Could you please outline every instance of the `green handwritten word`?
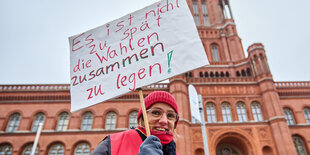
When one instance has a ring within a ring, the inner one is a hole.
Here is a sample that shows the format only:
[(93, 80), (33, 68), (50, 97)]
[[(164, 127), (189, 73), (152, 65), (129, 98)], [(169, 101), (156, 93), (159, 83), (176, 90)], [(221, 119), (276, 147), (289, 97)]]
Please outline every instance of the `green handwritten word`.
[(171, 73), (171, 65), (170, 67), (171, 62), (170, 64), (171, 61), (173, 50), (171, 51), (168, 53), (167, 52), (168, 62), (168, 73)]

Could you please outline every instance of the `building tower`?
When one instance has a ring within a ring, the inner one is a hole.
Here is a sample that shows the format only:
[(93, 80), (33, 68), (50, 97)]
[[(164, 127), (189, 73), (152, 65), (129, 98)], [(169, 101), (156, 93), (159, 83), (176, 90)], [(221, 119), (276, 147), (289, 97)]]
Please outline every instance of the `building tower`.
[[(256, 154), (296, 154), (292, 137), (286, 122), (278, 94), (268, 64), (265, 52), (264, 47), (261, 43), (255, 43), (248, 48), (248, 57), (245, 56), (240, 37), (238, 35), (231, 8), (228, 0), (187, 0), (188, 4), (192, 12), (193, 17), (206, 52), (210, 65), (201, 68), (187, 73), (183, 76), (175, 77), (170, 79), (170, 91), (176, 98), (181, 105), (181, 118), (179, 132), (185, 135), (191, 135), (192, 144), (183, 143), (189, 139), (182, 139), (178, 144), (178, 149), (181, 154), (199, 154), (203, 152), (201, 134), (198, 125), (196, 128), (190, 122), (190, 109), (188, 100), (187, 86), (193, 83), (198, 93), (202, 95), (207, 125), (207, 131), (210, 154), (216, 154), (220, 155), (228, 151), (232, 153), (253, 155)], [(220, 128), (218, 123), (221, 123)]]

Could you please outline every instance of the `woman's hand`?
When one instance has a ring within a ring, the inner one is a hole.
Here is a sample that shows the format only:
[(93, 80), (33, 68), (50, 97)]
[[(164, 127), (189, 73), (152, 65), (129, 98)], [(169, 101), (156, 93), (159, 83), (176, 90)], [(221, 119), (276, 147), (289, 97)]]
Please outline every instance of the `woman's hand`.
[(160, 139), (155, 136), (151, 135), (148, 137), (147, 137), (141, 145), (139, 149), (139, 151), (138, 155), (163, 155), (162, 148), (162, 144), (160, 143)]

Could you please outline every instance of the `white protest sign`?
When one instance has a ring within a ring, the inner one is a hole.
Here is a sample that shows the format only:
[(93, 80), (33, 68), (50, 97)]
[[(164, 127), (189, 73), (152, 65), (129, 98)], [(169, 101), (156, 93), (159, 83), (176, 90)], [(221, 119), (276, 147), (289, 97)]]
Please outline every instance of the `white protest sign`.
[(132, 91), (140, 87), (154, 83), (208, 64), (207, 58), (202, 44), (197, 32), (192, 16), (185, 0), (164, 0), (155, 3), (149, 6), (120, 18), (106, 24), (69, 38), (70, 46), (70, 62), (71, 84), (70, 90), (71, 96), (71, 111), (73, 112), (96, 104)]
[(190, 103), (191, 113), (192, 117), (193, 117), (198, 121), (201, 123), (201, 118), (199, 108), (198, 95), (194, 86), (190, 84), (188, 87), (189, 95), (189, 99)]

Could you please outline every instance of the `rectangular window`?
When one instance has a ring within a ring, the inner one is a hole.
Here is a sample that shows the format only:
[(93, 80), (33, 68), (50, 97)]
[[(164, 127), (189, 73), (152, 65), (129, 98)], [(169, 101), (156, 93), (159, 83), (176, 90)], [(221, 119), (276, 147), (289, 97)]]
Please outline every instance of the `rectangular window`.
[(258, 122), (263, 121), (262, 115), (261, 111), (260, 106), (257, 102), (253, 102), (251, 106), (253, 115), (255, 121)]
[(224, 7), (224, 11), (226, 19), (232, 19), (232, 15), (231, 17), (230, 10), (228, 4), (225, 4)]
[(116, 113), (114, 112), (109, 112), (107, 115), (106, 119), (105, 128), (107, 130), (114, 130), (116, 126)]
[(304, 108), (304, 113), (307, 123), (310, 124), (310, 108)]
[(210, 26), (210, 24), (208, 14), (206, 0), (204, 1), (202, 1), (202, 10), (204, 22), (205, 27), (206, 26)]
[(208, 103), (206, 109), (207, 116), (208, 122), (209, 123), (216, 123), (216, 118), (215, 107), (213, 103)]
[(67, 130), (68, 125), (69, 121), (69, 114), (65, 112), (61, 113), (58, 119), (58, 123), (57, 126), (56, 131), (63, 131)]
[(244, 103), (238, 103), (237, 106), (237, 111), (238, 117), (240, 122), (247, 122), (247, 117)]
[(90, 112), (86, 112), (83, 116), (83, 118), (81, 126), (81, 130), (84, 131), (91, 130), (92, 126), (93, 116), (92, 118), (92, 113)]
[(219, 62), (220, 59), (219, 55), (218, 46), (216, 45), (212, 45), (211, 49), (212, 53), (212, 57), (214, 62)]
[(200, 24), (199, 13), (198, 5), (197, 1), (194, 1), (192, 2), (193, 6), (193, 11), (195, 24), (198, 26), (202, 25)]
[(287, 108), (284, 108), (285, 119), (286, 119), (288, 125), (295, 125), (295, 121), (291, 110)]
[(229, 105), (227, 103), (223, 103), (222, 106), (222, 110), (223, 122), (227, 123), (232, 122), (231, 114)]

